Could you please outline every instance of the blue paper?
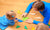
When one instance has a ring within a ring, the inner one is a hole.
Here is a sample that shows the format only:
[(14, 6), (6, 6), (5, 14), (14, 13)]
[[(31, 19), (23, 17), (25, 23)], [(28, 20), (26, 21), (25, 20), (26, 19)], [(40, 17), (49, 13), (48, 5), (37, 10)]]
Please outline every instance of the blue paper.
[(22, 20), (18, 19), (18, 22), (24, 22)]
[(39, 21), (34, 20), (33, 23), (35, 24), (42, 23)]
[(24, 22), (21, 20), (16, 18), (17, 21), (18, 19), (18, 22)]

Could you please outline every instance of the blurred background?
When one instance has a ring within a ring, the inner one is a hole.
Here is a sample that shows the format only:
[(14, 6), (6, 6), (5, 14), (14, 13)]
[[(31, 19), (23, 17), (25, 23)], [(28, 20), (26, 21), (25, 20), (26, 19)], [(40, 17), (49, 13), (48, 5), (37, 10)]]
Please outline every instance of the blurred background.
[[(13, 11), (17, 12), (17, 10), (22, 10), (20, 11), (24, 12), (29, 4), (30, 3), (34, 1), (37, 1), (35, 0), (0, 0), (0, 16), (6, 15), (5, 14), (6, 12), (11, 10), (15, 10)], [(50, 1), (50, 0), (43, 0), (41, 1), (45, 1), (49, 3)]]

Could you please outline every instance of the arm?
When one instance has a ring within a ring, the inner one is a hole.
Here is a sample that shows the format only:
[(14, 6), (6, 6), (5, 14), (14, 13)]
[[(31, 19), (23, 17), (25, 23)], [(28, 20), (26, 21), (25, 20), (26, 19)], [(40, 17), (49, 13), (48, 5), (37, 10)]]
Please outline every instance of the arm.
[[(46, 14), (48, 15), (44, 18), (43, 22), (44, 24), (48, 25), (49, 20), (50, 18), (50, 14)], [(42, 23), (39, 21), (34, 20), (33, 23), (35, 24)]]
[[(48, 25), (48, 24), (50, 17), (50, 12), (48, 11), (47, 15), (44, 17), (43, 22), (44, 24)], [(34, 19), (33, 23), (36, 24), (40, 23), (40, 21), (35, 21)], [(48, 8), (48, 10), (49, 10), (49, 9)]]
[(33, 24), (35, 24), (42, 23), (40, 21), (33, 20)]
[(34, 2), (30, 3), (25, 12), (25, 13), (29, 13), (30, 9), (31, 9)]
[(49, 15), (48, 12), (46, 17), (44, 17), (43, 23), (47, 25), (48, 25), (50, 18), (50, 13)]
[(14, 22), (10, 23), (8, 24), (10, 25), (14, 25), (16, 23)]
[(10, 25), (14, 25), (15, 24), (14, 20), (9, 20), (8, 24)]
[(43, 21), (44, 24), (48, 25), (49, 19), (49, 17), (45, 17)]
[(47, 12), (45, 17), (44, 18), (43, 23), (47, 25), (48, 25), (50, 18), (50, 10), (49, 6), (48, 8), (49, 4), (46, 9), (47, 9)]

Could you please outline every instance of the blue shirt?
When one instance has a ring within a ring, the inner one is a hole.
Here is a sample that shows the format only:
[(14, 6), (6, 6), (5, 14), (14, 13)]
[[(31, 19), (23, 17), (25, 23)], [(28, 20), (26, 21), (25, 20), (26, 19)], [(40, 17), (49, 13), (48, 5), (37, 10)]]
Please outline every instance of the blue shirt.
[(9, 26), (7, 25), (14, 25), (15, 24), (14, 20), (8, 20), (5, 15), (2, 17), (0, 17), (0, 29), (4, 30), (5, 29)]
[[(0, 17), (0, 29), (4, 30), (5, 29), (10, 25), (14, 25), (15, 24), (14, 19), (12, 20), (8, 20), (5, 15), (2, 17)], [(16, 18), (17, 21), (18, 19), (18, 22), (24, 22), (21, 20)]]
[[(49, 21), (50, 17), (50, 3), (44, 2), (46, 1), (41, 1), (44, 3), (45, 7), (43, 11), (44, 12), (39, 11), (44, 17), (43, 23), (47, 25)], [(31, 9), (34, 2), (33, 2), (29, 4), (25, 12), (25, 13), (29, 13), (29, 12)]]

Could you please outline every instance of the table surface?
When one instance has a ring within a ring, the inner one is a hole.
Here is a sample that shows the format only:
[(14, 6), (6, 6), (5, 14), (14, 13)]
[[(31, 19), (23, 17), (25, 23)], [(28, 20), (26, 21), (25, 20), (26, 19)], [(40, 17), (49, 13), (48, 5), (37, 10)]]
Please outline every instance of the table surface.
[[(22, 18), (21, 14), (18, 14), (17, 11), (20, 10), (23, 14), (29, 4), (30, 3), (34, 1), (35, 0), (0, 0), (0, 15), (1, 13), (0, 17), (1, 16), (5, 15), (7, 11), (13, 10), (16, 14), (16, 16), (17, 18), (22, 20)], [(25, 29), (24, 28), (25, 24), (26, 25), (28, 29), (29, 30), (31, 30), (32, 27), (36, 27), (36, 24), (29, 24), (25, 22), (21, 22), (21, 24), (19, 21), (17, 24), (16, 22), (14, 26), (9, 26), (4, 30), (27, 30)], [(32, 15), (28, 14), (27, 18), (28, 17), (31, 18), (34, 20), (39, 21), (43, 21), (43, 19), (44, 18), (38, 11), (37, 14), (36, 15)], [(28, 13), (35, 13), (37, 12), (35, 12), (31, 9), (32, 10)], [(42, 19), (34, 19), (36, 17), (41, 17)], [(16, 28), (17, 25), (22, 26), (20, 28)], [(49, 2), (49, 0), (48, 1), (44, 0), (44, 1)]]
[[(29, 24), (25, 22), (18, 22), (17, 24), (16, 22), (14, 26), (9, 26), (6, 30), (10, 29), (11, 30), (27, 30), (25, 29), (24, 28), (25, 24), (26, 25), (28, 29), (29, 30), (31, 30), (32, 27), (36, 27), (36, 24)], [(32, 18), (33, 20), (42, 21), (43, 21), (43, 18), (43, 17), (39, 12), (35, 15), (30, 15), (29, 13), (27, 17)], [(34, 19), (36, 17), (41, 17), (42, 19)], [(17, 25), (22, 26), (20, 28), (16, 28)], [(21, 21), (22, 20), (22, 16), (17, 15), (19, 16), (16, 17), (21, 17)], [(34, 13), (32, 9), (30, 12), (30, 13)], [(38, 14), (39, 14), (39, 15), (38, 16)]]

